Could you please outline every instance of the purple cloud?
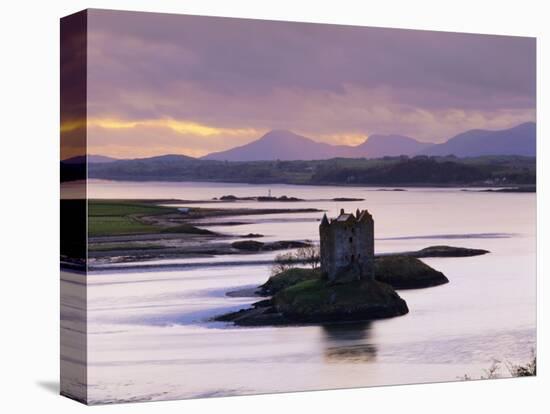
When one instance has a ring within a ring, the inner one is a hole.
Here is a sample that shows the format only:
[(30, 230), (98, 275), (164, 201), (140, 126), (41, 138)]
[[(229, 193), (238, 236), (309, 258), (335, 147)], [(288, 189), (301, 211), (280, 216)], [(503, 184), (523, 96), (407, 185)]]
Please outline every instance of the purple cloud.
[[(454, 134), (473, 127), (503, 128), (535, 118), (535, 38), (358, 27), (147, 13), (91, 10), (89, 14), (89, 113), (91, 117), (146, 120), (167, 118), (198, 123), (221, 129), (238, 128), (265, 131), (276, 128), (291, 129), (328, 142), (337, 142), (341, 136), (364, 136), (375, 133), (396, 133), (414, 136), (422, 140), (441, 141)], [(229, 136), (218, 148), (232, 147)], [(200, 140), (193, 140), (196, 152), (200, 153)], [(98, 142), (105, 138), (98, 129)], [(182, 147), (175, 140), (174, 149)]]

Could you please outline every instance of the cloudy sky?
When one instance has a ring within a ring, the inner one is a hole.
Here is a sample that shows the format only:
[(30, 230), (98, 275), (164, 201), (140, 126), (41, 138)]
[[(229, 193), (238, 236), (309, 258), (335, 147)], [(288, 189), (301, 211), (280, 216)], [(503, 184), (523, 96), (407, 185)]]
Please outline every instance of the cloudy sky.
[(359, 144), (372, 134), (404, 134), (422, 141), (441, 142), (458, 133), (471, 128), (501, 129), (535, 119), (535, 39), (525, 38), (266, 21), (91, 10), (88, 22), (88, 144), (90, 153), (124, 157), (146, 156), (171, 153), (199, 156), (250, 142), (271, 129), (288, 129), (320, 141), (337, 144)]

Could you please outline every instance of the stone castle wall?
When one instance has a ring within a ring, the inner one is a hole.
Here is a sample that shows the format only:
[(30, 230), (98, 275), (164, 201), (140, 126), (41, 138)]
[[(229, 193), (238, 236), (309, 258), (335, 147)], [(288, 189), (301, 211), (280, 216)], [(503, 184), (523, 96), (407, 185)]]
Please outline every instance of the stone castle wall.
[[(371, 216), (367, 212), (367, 216), (360, 215), (361, 221), (352, 215), (342, 215), (329, 223), (328, 221), (321, 223), (320, 229), (321, 257), (321, 269), (326, 276), (331, 280), (335, 280), (340, 273), (344, 272), (357, 274), (357, 278), (370, 279), (374, 278), (374, 223)], [(343, 219), (347, 217), (345, 221)]]

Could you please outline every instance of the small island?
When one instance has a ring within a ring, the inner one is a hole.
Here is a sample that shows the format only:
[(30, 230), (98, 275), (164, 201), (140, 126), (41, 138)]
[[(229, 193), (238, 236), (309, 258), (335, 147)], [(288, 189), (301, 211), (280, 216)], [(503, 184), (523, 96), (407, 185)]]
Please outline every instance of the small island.
[(427, 288), (444, 284), (450, 282), (445, 275), (412, 256), (391, 255), (374, 258), (375, 280), (371, 281), (353, 280), (353, 275), (344, 274), (342, 279), (349, 279), (348, 282), (334, 284), (324, 278), (320, 268), (289, 268), (270, 277), (267, 282), (252, 291), (240, 292), (230, 292), (230, 296), (244, 295), (253, 295), (267, 298), (253, 304), (251, 308), (241, 310), (217, 317), (217, 321), (231, 322), (243, 326), (284, 325), (300, 323), (316, 323), (378, 319), (403, 315), (408, 312), (407, 304), (394, 290)]
[(278, 291), (269, 299), (262, 300), (253, 304), (251, 308), (245, 309), (219, 316), (216, 321), (232, 322), (236, 325), (245, 326), (287, 325), (296, 324), (342, 322), (377, 319), (404, 315), (409, 311), (406, 303), (395, 291), (391, 286), (377, 281), (355, 280), (340, 284), (332, 284), (327, 280), (320, 276), (320, 272), (312, 272), (307, 269), (296, 269), (287, 273), (278, 275), (283, 278), (295, 278), (296, 282)]
[[(414, 251), (403, 255), (374, 256), (374, 222), (369, 212), (357, 210), (355, 214), (347, 214), (342, 210), (337, 218), (330, 220), (324, 214), (320, 226), (320, 249), (318, 254), (313, 247), (308, 249), (298, 257), (283, 256), (273, 274), (266, 283), (258, 287), (254, 294), (268, 298), (255, 303), (249, 308), (216, 317), (216, 321), (232, 322), (237, 325), (252, 326), (360, 321), (400, 316), (409, 312), (407, 304), (395, 290), (431, 287), (450, 282), (444, 275), (413, 256)], [(312, 268), (301, 268), (291, 267), (292, 259), (310, 263)], [(438, 252), (443, 247), (431, 248)]]
[(459, 247), (447, 246), (431, 246), (417, 251), (407, 252), (402, 253), (399, 255), (405, 256), (409, 256), (418, 258), (439, 257), (466, 257), (482, 255), (489, 253), (489, 251), (482, 249), (476, 249)]
[(364, 201), (364, 198), (344, 197), (337, 197), (330, 199), (314, 199), (316, 200), (308, 199), (308, 200), (292, 196), (282, 195), (278, 197), (276, 196), (272, 196), (270, 191), (267, 196), (255, 196), (239, 197), (231, 194), (229, 195), (224, 195), (218, 198), (214, 197), (212, 201), (234, 202), (235, 201), (247, 201), (270, 202), (288, 202), (309, 201), (307, 202), (316, 201), (332, 201), (345, 202)]
[(525, 185), (521, 186), (496, 188), (483, 189), (481, 190), (464, 189), (461, 191), (479, 192), (502, 193), (536, 193), (536, 185)]

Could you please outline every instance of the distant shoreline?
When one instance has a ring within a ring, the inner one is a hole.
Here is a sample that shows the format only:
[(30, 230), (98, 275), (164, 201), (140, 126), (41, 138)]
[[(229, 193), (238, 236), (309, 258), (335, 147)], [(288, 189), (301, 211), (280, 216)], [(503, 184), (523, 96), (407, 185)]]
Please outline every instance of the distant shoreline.
[[(112, 265), (89, 265), (87, 270), (97, 272), (131, 270), (185, 269), (188, 268), (213, 267), (227, 267), (244, 266), (269, 265), (274, 263), (274, 259), (258, 259), (246, 261), (240, 260), (218, 262), (214, 261), (210, 262), (184, 263), (165, 263), (147, 264), (148, 260), (134, 261), (122, 264)], [(489, 253), (487, 250), (445, 246), (430, 246), (419, 250), (402, 252), (377, 253), (374, 257), (384, 257), (403, 256), (419, 258), (431, 258), (435, 257), (444, 258), (457, 258), (483, 255)], [(162, 257), (154, 257), (149, 260), (157, 260), (162, 259)], [(255, 253), (248, 253), (252, 256)]]
[[(117, 161), (106, 163), (87, 163), (87, 178), (144, 182), (153, 181), (176, 182), (183, 181), (258, 184), (290, 184), (324, 186), (337, 185), (341, 186), (386, 187), (404, 186), (409, 187), (481, 187), (488, 186), (503, 187), (529, 185), (536, 185), (536, 158), (516, 156), (490, 156), (470, 158), (459, 158), (451, 156), (388, 157), (376, 159), (358, 159), (338, 158), (325, 160), (303, 161), (282, 161), (226, 162), (191, 159), (183, 156), (166, 156), (135, 160)], [(77, 178), (75, 174), (70, 174), (75, 165), (67, 165), (61, 162), (61, 176), (63, 181)]]
[[(456, 183), (452, 184), (418, 183), (372, 184), (340, 183), (336, 182), (330, 183), (300, 183), (278, 182), (255, 182), (212, 180), (184, 179), (173, 177), (158, 177), (142, 178), (138, 179), (129, 177), (125, 178), (112, 178), (90, 177), (90, 180), (124, 182), (141, 182), (145, 183), (154, 182), (181, 183), (213, 183), (243, 185), (281, 185), (298, 186), (327, 187), (336, 186), (341, 187), (373, 189), (383, 191), (398, 191), (402, 188), (440, 188), (444, 189), (448, 188), (465, 189), (487, 189), (487, 193), (492, 189), (509, 189), (536, 188), (536, 184), (485, 184), (481, 183), (477, 184), (462, 184)], [(516, 191), (519, 192), (537, 192), (535, 191)], [(65, 181), (68, 183), (76, 181)], [(316, 201), (314, 200), (305, 200), (308, 201)]]

